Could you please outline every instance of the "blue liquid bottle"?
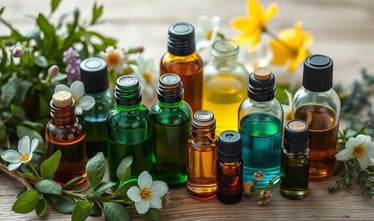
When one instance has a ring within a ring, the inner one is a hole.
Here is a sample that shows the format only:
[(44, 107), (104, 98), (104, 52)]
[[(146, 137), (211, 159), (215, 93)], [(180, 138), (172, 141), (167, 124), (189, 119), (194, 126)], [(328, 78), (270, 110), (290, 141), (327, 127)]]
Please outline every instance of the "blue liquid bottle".
[(238, 111), (239, 129), (242, 140), (242, 153), (244, 169), (243, 170), (243, 181), (254, 181), (253, 173), (259, 171), (264, 173), (264, 180), (256, 183), (256, 188), (264, 188), (271, 182), (275, 183), (279, 182), (281, 159), (282, 144), (283, 124), (283, 110), (280, 103), (274, 98), (275, 90), (275, 77), (269, 68), (260, 67), (255, 69), (253, 73), (249, 74), (248, 99), (244, 100), (241, 104)]

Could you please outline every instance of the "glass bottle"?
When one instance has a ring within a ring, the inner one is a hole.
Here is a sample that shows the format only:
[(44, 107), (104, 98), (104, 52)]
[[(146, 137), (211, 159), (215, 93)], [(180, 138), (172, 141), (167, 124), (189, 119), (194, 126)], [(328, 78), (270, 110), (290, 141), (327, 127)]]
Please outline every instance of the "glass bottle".
[(247, 96), (247, 85), (249, 74), (243, 65), (238, 61), (239, 47), (234, 41), (226, 39), (219, 39), (212, 44), (211, 54), (214, 59), (205, 66), (204, 65), (203, 82), (203, 109), (212, 111), (214, 113), (217, 123), (216, 133), (218, 134), (225, 130), (237, 130), (238, 126), (237, 112), (240, 104)]
[(217, 179), (216, 174), (216, 170), (217, 152), (215, 131), (216, 123), (213, 113), (207, 110), (199, 110), (194, 113), (192, 121), (192, 134), (188, 141), (187, 166), (187, 189), (190, 196), (195, 199), (202, 200), (208, 200), (214, 198), (216, 195), (216, 183)]
[(283, 110), (280, 104), (274, 96), (275, 92), (275, 77), (269, 68), (263, 67), (258, 67), (249, 75), (248, 98), (241, 103), (238, 113), (239, 126), (239, 130), (242, 140), (243, 166), (244, 164), (243, 181), (250, 181), (254, 182), (253, 173), (260, 171), (264, 174), (264, 180), (256, 182), (256, 188), (263, 188), (268, 186), (269, 182), (278, 183), (279, 179), (281, 160), (283, 125)]
[(62, 154), (59, 166), (55, 174), (54, 179), (57, 183), (65, 184), (70, 180), (77, 177), (83, 177), (76, 183), (79, 185), (85, 182), (87, 174), (85, 169), (87, 161), (86, 146), (85, 141), (86, 135), (84, 126), (80, 120), (75, 114), (75, 103), (71, 93), (66, 91), (61, 91), (53, 93), (50, 103), (50, 110), (51, 120), (47, 123), (45, 133), (47, 155), (49, 156), (58, 150), (61, 150)]
[(227, 130), (222, 132), (219, 136), (217, 142), (218, 153), (217, 170), (217, 197), (220, 202), (227, 204), (233, 204), (238, 202), (241, 200), (243, 193), (243, 189), (242, 176), (243, 172), (242, 153), (241, 137), (239, 133), (235, 131), (231, 130)]
[(307, 122), (309, 126), (309, 136), (310, 160), (309, 179), (312, 181), (317, 181), (331, 176), (335, 170), (336, 162), (335, 155), (337, 151), (337, 141), (339, 125), (340, 105), (340, 99), (336, 91), (332, 88), (333, 78), (333, 62), (330, 57), (317, 54), (307, 57), (304, 62), (303, 79), (303, 86), (296, 91), (294, 98), (294, 118), (303, 120)]
[(282, 157), (281, 171), (280, 182), (280, 191), (283, 196), (290, 199), (301, 199), (305, 197), (308, 193), (309, 177), (309, 150), (308, 146), (309, 140), (308, 125), (305, 121), (299, 120), (292, 120), (287, 122), (284, 133), (284, 137)]
[(141, 87), (137, 78), (132, 75), (124, 75), (117, 79), (114, 91), (115, 103), (107, 115), (108, 141), (108, 157), (109, 177), (111, 181), (119, 184), (119, 181), (116, 175), (117, 168), (123, 159), (128, 156), (132, 155), (133, 158), (133, 162), (131, 166), (131, 176), (130, 180), (137, 178), (140, 174), (142, 172), (146, 170), (152, 172), (154, 162), (153, 160), (152, 147), (150, 142), (151, 138), (149, 110), (142, 102)]
[(98, 152), (102, 152), (107, 157), (107, 135), (106, 115), (113, 105), (113, 94), (112, 90), (108, 88), (107, 67), (106, 60), (96, 57), (84, 59), (80, 64), (80, 76), (85, 88), (86, 93), (95, 99), (95, 105), (92, 109), (83, 112), (81, 119), (85, 123), (86, 133), (86, 144), (88, 157), (92, 157)]
[(160, 77), (157, 92), (158, 98), (158, 102), (153, 105), (150, 111), (152, 130), (152, 134), (154, 149), (154, 156), (156, 161), (155, 166), (155, 177), (159, 180), (165, 181), (168, 185), (173, 186), (185, 183), (187, 180), (186, 169), (187, 171), (187, 146), (188, 140), (191, 134), (191, 123), (192, 111), (190, 106), (182, 100), (184, 91), (183, 87), (183, 83), (180, 77), (175, 74), (165, 74)]
[(191, 107), (194, 112), (202, 109), (202, 102), (203, 62), (201, 56), (196, 52), (195, 33), (194, 28), (191, 24), (183, 22), (178, 22), (173, 24), (169, 27), (168, 34), (167, 52), (162, 57), (160, 63), (160, 74), (170, 73), (174, 73), (180, 76), (183, 82), (185, 92), (184, 95), (184, 99)]

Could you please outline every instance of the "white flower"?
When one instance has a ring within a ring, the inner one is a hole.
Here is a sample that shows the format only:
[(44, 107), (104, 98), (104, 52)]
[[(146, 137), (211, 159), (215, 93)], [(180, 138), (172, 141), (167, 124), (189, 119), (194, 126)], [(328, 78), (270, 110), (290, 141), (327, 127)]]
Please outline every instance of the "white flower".
[(1, 154), (1, 158), (9, 163), (7, 167), (10, 171), (15, 170), (21, 166), (21, 164), (24, 164), (29, 163), (33, 156), (33, 153), (37, 147), (38, 145), (38, 141), (37, 139), (33, 139), (30, 145), (30, 139), (28, 136), (24, 136), (19, 140), (18, 145), (18, 151), (14, 150), (6, 150)]
[(112, 46), (110, 46), (106, 48), (105, 52), (100, 52), (100, 56), (104, 59), (106, 60), (108, 66), (108, 70), (115, 70), (113, 71), (117, 74), (123, 74), (123, 68), (124, 64), (127, 60), (127, 58), (124, 53), (124, 49), (122, 48), (116, 48), (116, 49)]
[(283, 104), (282, 105), (283, 110), (284, 114), (284, 122), (286, 122), (293, 119), (293, 97), (291, 93), (286, 89), (285, 88), (285, 92), (287, 96), (288, 102), (288, 104), (287, 105)]
[(197, 51), (200, 51), (211, 46), (216, 39), (218, 34), (220, 22), (220, 17), (216, 16), (209, 17), (207, 16), (201, 16), (198, 21), (198, 25), (196, 27), (196, 32), (195, 30), (196, 36), (196, 45)]
[(244, 51), (243, 59), (247, 65), (246, 64), (247, 71), (251, 72), (257, 67), (264, 67), (268, 66), (271, 62), (273, 55), (271, 47), (267, 43), (261, 42), (252, 50), (248, 51), (249, 50)]
[(372, 143), (371, 138), (370, 136), (360, 134), (355, 137), (350, 137), (346, 143), (345, 145), (345, 149), (336, 154), (336, 159), (340, 161), (346, 161), (354, 157), (356, 157), (359, 162), (362, 169), (366, 169), (369, 166), (370, 162), (370, 158), (374, 158), (374, 143)]
[(133, 75), (137, 77), (141, 85), (143, 94), (147, 96), (148, 98), (152, 97), (155, 93), (155, 88), (153, 84), (153, 80), (156, 73), (158, 73), (155, 69), (154, 60), (150, 57), (148, 58), (141, 54), (138, 54), (136, 58), (136, 65), (131, 65), (131, 67), (133, 71)]
[(55, 92), (60, 91), (67, 91), (71, 93), (75, 102), (76, 107), (75, 110), (75, 114), (80, 116), (83, 112), (84, 109), (86, 111), (91, 109), (95, 104), (95, 99), (91, 96), (87, 95), (83, 95), (85, 94), (84, 84), (80, 81), (74, 81), (70, 86), (70, 88), (67, 86), (63, 84), (56, 85), (55, 90)]
[(152, 177), (147, 171), (143, 171), (139, 176), (138, 183), (139, 187), (133, 185), (127, 192), (127, 194), (130, 199), (135, 202), (135, 207), (139, 215), (140, 214), (144, 214), (151, 208), (162, 209), (162, 202), (161, 198), (168, 192), (168, 187), (166, 183), (162, 181), (152, 181)]

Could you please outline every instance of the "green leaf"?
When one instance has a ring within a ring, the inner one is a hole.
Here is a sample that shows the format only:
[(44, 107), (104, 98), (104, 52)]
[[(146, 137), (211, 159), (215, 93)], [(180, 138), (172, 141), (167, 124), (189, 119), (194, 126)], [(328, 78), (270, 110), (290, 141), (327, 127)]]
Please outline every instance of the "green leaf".
[(27, 173), (23, 173), (23, 177), (27, 179), (36, 179), (36, 177), (33, 172), (25, 172)]
[(69, 189), (75, 186), (75, 184), (83, 178), (82, 176), (78, 176), (78, 177), (73, 178), (63, 185), (63, 189)]
[(101, 216), (102, 214), (102, 205), (101, 207), (100, 203), (96, 202), (95, 201), (89, 215), (92, 216)]
[(18, 87), (19, 81), (16, 75), (14, 73), (8, 80), (1, 88), (2, 99), (1, 100), (5, 107), (9, 106), (14, 97), (17, 93), (17, 89)]
[(72, 221), (82, 221), (86, 220), (86, 219), (89, 215), (92, 208), (93, 208), (93, 204), (91, 202), (78, 200), (76, 206), (73, 211), (72, 214)]
[(35, 59), (35, 64), (39, 66), (40, 67), (47, 68), (48, 66), (48, 60), (46, 59), (47, 58), (41, 55), (38, 56), (36, 56)]
[(93, 7), (92, 10), (92, 18), (90, 24), (91, 25), (96, 24), (96, 23), (101, 16), (103, 12), (103, 5), (97, 6), (97, 3), (95, 2)]
[(14, 97), (14, 103), (21, 105), (23, 102), (26, 96), (29, 91), (29, 90), (32, 85), (31, 81), (23, 80), (21, 82), (20, 80), (17, 90), (17, 96)]
[(105, 202), (104, 205), (104, 216), (106, 221), (127, 221), (131, 220), (131, 218), (126, 208), (119, 204), (114, 202)]
[(39, 193), (35, 190), (29, 190), (20, 196), (15, 203), (12, 208), (13, 211), (17, 213), (24, 213), (22, 214), (28, 213), (34, 210), (36, 207), (40, 198), (40, 197)]
[(55, 29), (53, 25), (49, 23), (48, 19), (42, 14), (40, 12), (36, 20), (36, 21), (39, 27), (44, 34), (45, 36), (45, 38), (50, 38), (55, 37)]
[(52, 180), (47, 179), (43, 179), (35, 184), (35, 188), (39, 191), (44, 193), (56, 195), (61, 195), (62, 193), (62, 187), (56, 182)]
[(103, 154), (104, 153), (99, 152), (87, 162), (86, 168), (87, 174), (88, 179), (92, 188), (94, 188), (98, 185), (100, 184), (103, 179), (105, 172), (105, 158)]
[(41, 163), (40, 172), (42, 177), (46, 179), (48, 179), (53, 178), (55, 173), (58, 168), (60, 161), (62, 155), (61, 150), (58, 150), (54, 153), (48, 158)]
[(159, 210), (152, 208), (150, 208), (146, 214), (140, 215), (142, 217), (147, 220), (160, 221), (162, 220), (162, 218), (160, 214)]
[(61, 2), (61, 0), (52, 0), (51, 3), (51, 14), (55, 12), (56, 8), (57, 9)]
[(40, 133), (28, 127), (22, 125), (18, 125), (20, 126), (17, 126), (17, 135), (18, 137), (29, 136), (31, 140), (35, 138), (38, 139), (39, 143), (39, 145), (44, 145), (44, 140)]
[(131, 174), (131, 165), (133, 161), (133, 157), (131, 156), (127, 156), (129, 157), (124, 158), (119, 165), (116, 171), (116, 174), (120, 182), (121, 183), (129, 178), (130, 178)]
[(67, 214), (72, 213), (72, 212), (76, 205), (76, 203), (73, 199), (66, 196), (54, 195), (49, 195), (49, 200), (53, 208), (60, 213)]
[(117, 183), (104, 181), (100, 183), (94, 190), (90, 195), (95, 197), (100, 196), (106, 191), (112, 187), (116, 185), (116, 184)]
[(37, 204), (36, 209), (36, 214), (39, 216), (44, 216), (47, 210), (48, 206), (48, 204), (46, 200), (44, 199), (40, 199)]
[(133, 186), (137, 186), (137, 181), (133, 180), (135, 181), (126, 182), (125, 184), (120, 184), (118, 188), (115, 192), (114, 194), (120, 198), (127, 198), (127, 193), (128, 189), (129, 189)]

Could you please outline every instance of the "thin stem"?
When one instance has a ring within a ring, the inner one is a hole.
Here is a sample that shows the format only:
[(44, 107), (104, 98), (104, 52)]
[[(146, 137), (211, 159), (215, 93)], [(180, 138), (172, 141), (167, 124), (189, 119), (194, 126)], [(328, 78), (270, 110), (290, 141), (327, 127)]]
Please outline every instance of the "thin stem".
[(31, 162), (27, 164), (28, 166), (33, 172), (36, 176), (39, 181), (41, 179), (41, 177), (38, 172), (32, 164)]

